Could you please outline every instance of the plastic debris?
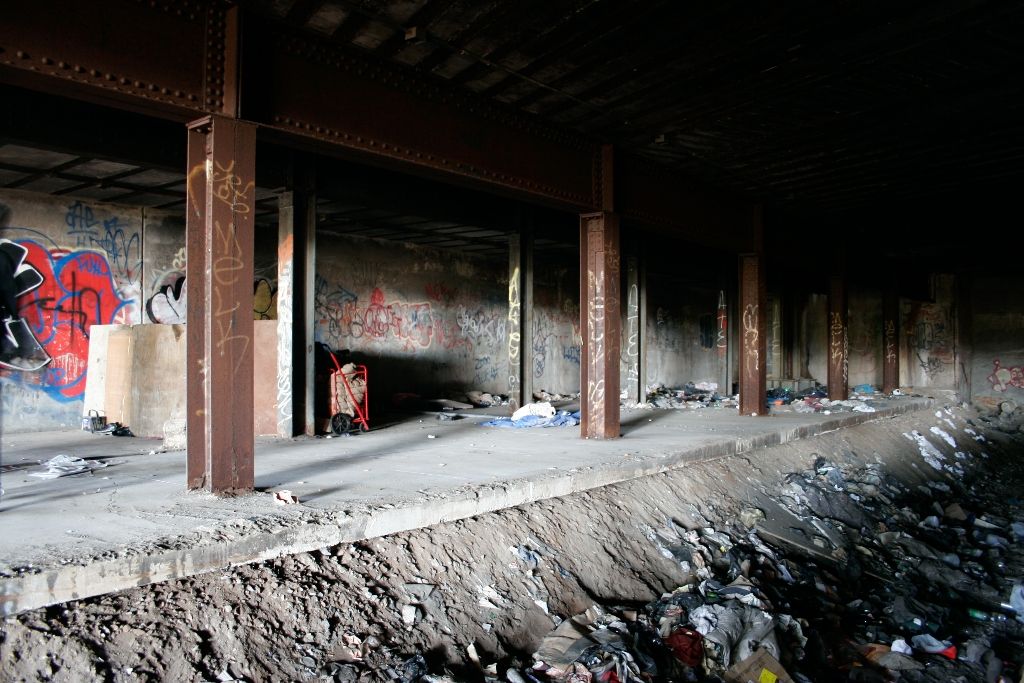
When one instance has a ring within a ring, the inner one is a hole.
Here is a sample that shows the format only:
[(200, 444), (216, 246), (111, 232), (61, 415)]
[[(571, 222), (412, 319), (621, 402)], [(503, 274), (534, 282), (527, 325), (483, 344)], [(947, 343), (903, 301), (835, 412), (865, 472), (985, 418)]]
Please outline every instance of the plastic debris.
[(300, 499), (288, 490), (278, 490), (273, 493), (275, 503), (282, 504), (298, 504)]
[(50, 479), (79, 474), (107, 467), (109, 463), (99, 460), (87, 460), (65, 454), (59, 454), (49, 460), (40, 463), (44, 471), (30, 473), (30, 476), (42, 479)]

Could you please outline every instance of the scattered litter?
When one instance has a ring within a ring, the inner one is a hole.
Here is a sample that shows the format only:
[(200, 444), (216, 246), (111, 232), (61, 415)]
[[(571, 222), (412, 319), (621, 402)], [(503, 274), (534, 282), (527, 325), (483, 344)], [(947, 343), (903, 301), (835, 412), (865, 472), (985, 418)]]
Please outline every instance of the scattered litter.
[(554, 416), (556, 412), (555, 409), (550, 402), (536, 402), (524, 405), (515, 411), (510, 418), (514, 421), (518, 421), (527, 416), (534, 416), (542, 418), (549, 418)]
[(107, 467), (108, 463), (100, 460), (87, 460), (65, 454), (60, 454), (47, 461), (39, 463), (45, 471), (31, 473), (30, 476), (45, 479), (51, 479), (83, 473)]
[[(660, 384), (653, 384), (646, 387), (646, 402), (643, 407), (662, 409), (692, 409), (737, 407), (738, 399), (733, 396), (723, 396), (718, 393), (718, 384), (713, 382), (702, 381), (695, 383), (691, 382), (677, 388), (670, 388)], [(635, 405), (629, 407), (641, 407)]]
[(298, 497), (288, 490), (279, 490), (274, 492), (274, 499), (277, 504), (295, 504), (299, 503)]

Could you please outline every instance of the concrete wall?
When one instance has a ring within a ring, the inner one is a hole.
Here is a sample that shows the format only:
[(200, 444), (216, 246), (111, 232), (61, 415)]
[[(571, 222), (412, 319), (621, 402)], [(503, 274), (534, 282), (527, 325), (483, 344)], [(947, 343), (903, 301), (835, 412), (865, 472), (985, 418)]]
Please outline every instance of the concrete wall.
[(499, 393), (508, 391), (508, 269), (507, 260), (490, 260), (404, 244), (382, 242), (347, 236), (343, 238), (318, 236), (315, 299), (315, 339), (335, 349), (349, 349), (369, 367), (371, 398), (407, 392), (434, 398), (442, 393), (476, 389)]
[(827, 384), (828, 342), (828, 299), (826, 295), (813, 293), (808, 296), (803, 317), (803, 335), (807, 357), (807, 369), (810, 377), (819, 383)]
[(905, 300), (901, 301), (901, 322), (903, 331), (900, 360), (900, 385), (923, 389), (932, 388), (955, 389), (956, 375), (955, 365), (956, 355), (956, 315), (954, 299), (954, 277), (950, 275), (933, 275), (932, 280), (933, 302), (924, 302)]
[[(183, 215), (147, 209), (144, 212), (144, 229), (142, 238), (144, 245), (143, 271), (144, 275), (144, 313), (142, 323), (180, 324), (185, 322), (187, 309), (185, 222)], [(254, 282), (253, 315), (255, 320), (272, 320), (277, 318), (277, 257), (276, 232), (257, 229), (254, 245)]]
[(87, 375), (90, 328), (96, 324), (130, 324), (142, 321), (142, 237), (143, 213), (141, 209), (10, 190), (0, 190), (0, 237), (27, 248), (26, 263), (42, 275), (42, 285), (18, 298), (19, 311), (51, 360), (43, 369), (32, 372), (0, 369), (0, 391), (2, 395), (3, 429), (8, 432), (41, 430), (80, 426)]
[(881, 292), (851, 288), (848, 297), (848, 317), (849, 367), (848, 381), (850, 388), (863, 384), (868, 384), (880, 390), (883, 378), (883, 358), (882, 337), (883, 313)]
[(182, 324), (186, 322), (187, 291), (184, 285), (186, 264), (185, 233), (185, 216), (156, 211), (147, 210), (145, 214), (144, 233), (144, 256), (143, 260), (145, 309), (142, 322), (170, 324)]
[[(20, 313), (51, 360), (41, 370), (29, 372), (0, 367), (0, 405), (3, 411), (3, 429), (9, 432), (32, 431), (79, 426), (85, 407), (83, 400), (88, 380), (90, 331), (93, 325), (154, 323), (183, 324), (187, 305), (184, 218), (180, 214), (13, 190), (0, 190), (0, 238), (15, 242), (28, 250), (26, 263), (42, 275), (42, 285), (18, 298)], [(257, 234), (255, 254), (254, 319), (276, 319), (276, 234)]]
[(1012, 400), (1024, 406), (1024, 280), (996, 274), (991, 275), (983, 274), (974, 278), (968, 292), (970, 298), (972, 351), (969, 372), (972, 400), (991, 407), (1003, 401)]
[[(185, 390), (186, 342), (184, 325), (100, 325), (94, 326), (90, 341), (88, 385), (84, 396), (83, 411), (96, 410), (107, 417), (108, 422), (119, 422), (130, 427), (136, 436), (161, 437), (166, 420), (186, 418)], [(276, 321), (255, 321), (254, 342), (254, 430), (257, 435), (276, 435)]]
[(668, 278), (650, 273), (648, 277), (647, 350), (647, 384), (661, 383), (669, 387), (680, 387), (689, 382), (719, 382), (722, 375), (722, 363), (726, 362), (717, 349), (717, 328), (718, 290), (679, 285)]
[(576, 260), (572, 257), (556, 260), (545, 260), (539, 255), (535, 258), (534, 295), (534, 332), (531, 368), (535, 390), (546, 390), (553, 393), (574, 393), (580, 391), (580, 372), (582, 341), (580, 330), (579, 307), (580, 286), (578, 265), (566, 265), (564, 261)]

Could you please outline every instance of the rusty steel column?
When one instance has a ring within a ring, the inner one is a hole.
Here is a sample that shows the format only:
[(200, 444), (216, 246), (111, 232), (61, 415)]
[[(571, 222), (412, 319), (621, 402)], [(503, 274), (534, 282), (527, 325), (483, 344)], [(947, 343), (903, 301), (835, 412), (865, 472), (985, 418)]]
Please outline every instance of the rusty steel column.
[(846, 400), (849, 394), (848, 385), (848, 318), (846, 281), (845, 276), (831, 276), (828, 300), (828, 331), (829, 347), (827, 373), (827, 391), (829, 400)]
[(189, 203), (186, 228), (188, 257), (186, 281), (194, 293), (187, 311), (188, 347), (187, 399), (188, 431), (187, 481), (190, 489), (203, 488), (217, 494), (228, 495), (249, 492), (254, 487), (253, 318), (252, 314), (255, 125), (216, 115), (189, 123), (188, 195)]
[(585, 382), (582, 387), (581, 404), (582, 414), (581, 435), (585, 438), (609, 439), (620, 437), (620, 341), (621, 335), (619, 225), (617, 216), (609, 211), (581, 215), (581, 335), (583, 339), (582, 363)]
[(739, 363), (739, 411), (741, 415), (767, 415), (766, 399), (767, 383), (766, 356), (766, 329), (767, 309), (766, 279), (761, 255), (757, 253), (739, 255), (740, 324)]
[(899, 301), (897, 291), (888, 288), (883, 295), (883, 378), (882, 391), (887, 394), (891, 394), (899, 385)]

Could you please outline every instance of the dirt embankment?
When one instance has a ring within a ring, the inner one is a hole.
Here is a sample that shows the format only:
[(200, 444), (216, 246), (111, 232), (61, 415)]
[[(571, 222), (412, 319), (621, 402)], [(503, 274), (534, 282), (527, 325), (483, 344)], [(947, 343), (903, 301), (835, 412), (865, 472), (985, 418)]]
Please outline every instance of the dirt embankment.
[[(844, 518), (854, 532), (857, 512), (842, 505), (873, 496), (868, 488), (852, 499), (848, 493), (794, 503), (792, 474), (811, 471), (822, 458), (844, 472), (869, 470), (908, 492), (931, 480), (942, 480), (952, 495), (967, 496), (971, 487), (992, 496), (1021, 478), (1012, 456), (1022, 450), (1020, 440), (995, 430), (964, 408), (899, 416), (736, 457), (696, 464), (661, 475), (520, 507), (467, 520), (26, 613), (5, 621), (0, 656), (0, 679), (13, 681), (150, 680), (387, 680), (401, 677), (401, 661), (421, 653), (434, 675), (446, 671), (457, 680), (484, 679), (468, 646), (483, 664), (529, 665), (532, 653), (557, 623), (594, 605), (642, 605), (695, 579), (696, 564), (682, 561), (677, 551), (687, 531), (711, 527), (743, 534), (755, 523), (793, 550), (803, 543), (813, 556), (834, 554)], [(929, 464), (914, 430), (939, 452), (940, 470)], [(796, 520), (799, 505), (832, 529)], [(945, 432), (954, 445), (930, 431), (933, 426)]]

